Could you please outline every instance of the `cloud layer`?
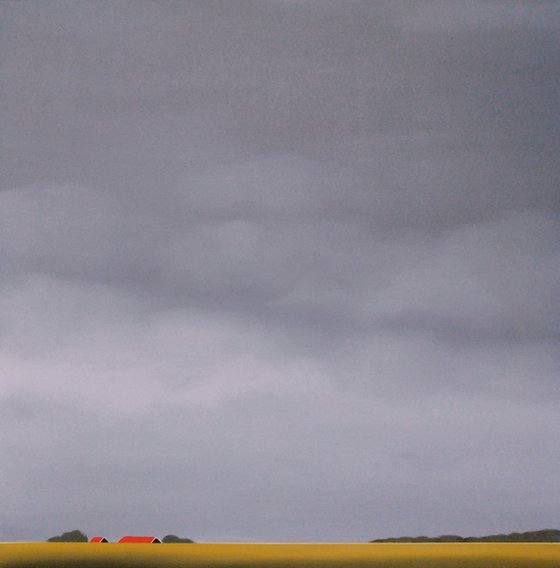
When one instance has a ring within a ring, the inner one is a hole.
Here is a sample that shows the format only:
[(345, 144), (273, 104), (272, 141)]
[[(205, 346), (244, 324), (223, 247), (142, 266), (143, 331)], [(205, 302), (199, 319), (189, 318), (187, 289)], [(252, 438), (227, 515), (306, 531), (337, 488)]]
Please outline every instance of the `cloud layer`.
[(560, 262), (556, 148), (558, 144), (558, 7), (552, 3), (460, 3), (262, 2), (4, 2), (3, 74), (6, 96), (0, 219), (0, 389), (3, 511), (0, 515), (0, 540), (41, 539), (75, 528), (114, 537), (127, 533), (179, 534), (199, 540), (361, 540), (405, 534), (477, 534), (539, 529), (554, 525), (560, 500), (557, 457), (551, 450), (558, 439), (558, 282)]

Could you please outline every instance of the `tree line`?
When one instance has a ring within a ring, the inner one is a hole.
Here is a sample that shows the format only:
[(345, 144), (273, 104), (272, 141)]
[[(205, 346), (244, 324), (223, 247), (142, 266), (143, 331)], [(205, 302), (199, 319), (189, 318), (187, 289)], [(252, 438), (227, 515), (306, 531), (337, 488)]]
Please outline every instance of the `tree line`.
[[(405, 536), (393, 538), (377, 539), (370, 541), (372, 543), (427, 543), (440, 542), (444, 543), (461, 542), (560, 542), (560, 530), (552, 529), (538, 530), (540, 531), (515, 532), (507, 534), (497, 534), (479, 537), (462, 537), (458, 535), (442, 535), (435, 537), (420, 536), (414, 537)], [(72, 530), (50, 538), (46, 542), (88, 542), (88, 538), (86, 534), (79, 530)], [(188, 538), (181, 538), (175, 535), (170, 534), (163, 537), (162, 543), (193, 543), (194, 541)]]
[(479, 537), (462, 537), (458, 535), (443, 535), (436, 537), (429, 537), (425, 536), (411, 537), (406, 536), (394, 538), (377, 539), (369, 542), (376, 543), (408, 543), (457, 542), (560, 542), (560, 530), (552, 529), (538, 530), (540, 531), (515, 532), (507, 534), (497, 534)]
[[(51, 537), (47, 539), (47, 542), (88, 542), (89, 540), (87, 535), (83, 532), (79, 530), (73, 530), (71, 531), (64, 532), (60, 535)], [(170, 535), (163, 536), (162, 543), (194, 543), (193, 539), (185, 538), (181, 538), (175, 535)]]

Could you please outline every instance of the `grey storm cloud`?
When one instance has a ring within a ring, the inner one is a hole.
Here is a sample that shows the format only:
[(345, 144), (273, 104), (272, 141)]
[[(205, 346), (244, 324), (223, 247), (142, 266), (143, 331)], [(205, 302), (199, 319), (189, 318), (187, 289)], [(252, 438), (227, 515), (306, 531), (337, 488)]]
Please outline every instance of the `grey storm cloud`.
[(0, 214), (0, 442), (2, 453), (0, 540), (42, 539), (76, 527), (111, 537), (133, 532), (184, 534), (196, 540), (360, 540), (405, 534), (512, 532), (557, 525), (559, 457), (551, 451), (558, 439), (559, 237), (558, 194), (558, 5), (553, 2), (470, 2), (252, 1), (124, 2), (3, 2), (0, 75), (3, 85)]

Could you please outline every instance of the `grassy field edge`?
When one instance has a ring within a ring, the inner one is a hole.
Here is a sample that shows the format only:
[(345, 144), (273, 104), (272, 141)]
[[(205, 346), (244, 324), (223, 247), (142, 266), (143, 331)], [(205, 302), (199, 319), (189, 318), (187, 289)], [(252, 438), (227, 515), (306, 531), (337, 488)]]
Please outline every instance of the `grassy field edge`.
[(170, 567), (239, 568), (265, 566), (271, 568), (290, 567), (318, 567), (327, 568), (370, 567), (465, 568), (558, 568), (560, 564), (560, 543), (378, 543), (356, 544), (339, 543), (325, 544), (306, 543), (250, 544), (208, 543), (186, 544), (100, 544), (78, 543), (0, 543), (0, 568), (68, 568), (72, 567), (89, 568), (131, 568), (135, 567), (152, 568)]

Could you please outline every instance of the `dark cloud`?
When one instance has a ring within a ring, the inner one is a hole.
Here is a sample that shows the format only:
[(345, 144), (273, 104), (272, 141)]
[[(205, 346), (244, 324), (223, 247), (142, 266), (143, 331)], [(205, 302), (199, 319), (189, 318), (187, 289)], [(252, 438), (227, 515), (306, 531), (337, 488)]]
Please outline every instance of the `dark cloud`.
[(558, 175), (558, 10), (555, 3), (363, 2), (4, 2), (1, 75), (5, 93), (0, 204), (0, 356), (2, 434), (4, 507), (0, 539), (42, 539), (75, 527), (115, 537), (128, 532), (179, 533), (201, 540), (358, 540), (402, 534), (511, 532), (553, 526), (558, 499), (551, 481), (560, 464), (550, 450), (558, 436), (557, 415), (559, 218), (556, 182)]

